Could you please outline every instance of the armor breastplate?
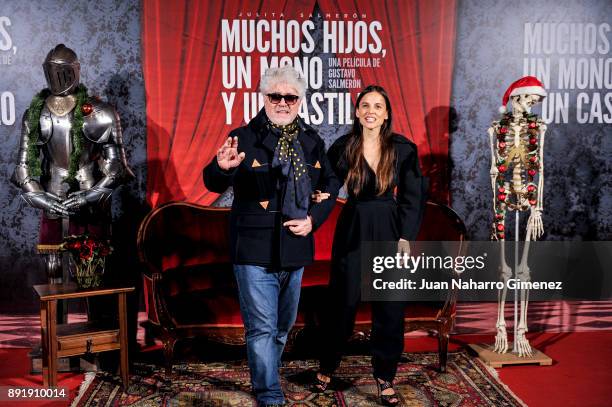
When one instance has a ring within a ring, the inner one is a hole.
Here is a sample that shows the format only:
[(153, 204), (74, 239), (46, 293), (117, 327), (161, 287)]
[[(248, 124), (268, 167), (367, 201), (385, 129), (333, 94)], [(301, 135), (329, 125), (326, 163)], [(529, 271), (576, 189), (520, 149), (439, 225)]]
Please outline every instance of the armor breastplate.
[(70, 159), (70, 155), (72, 151), (72, 147), (70, 131), (73, 113), (71, 112), (63, 116), (57, 116), (50, 112), (46, 105), (44, 106), (41, 113), (41, 131), (45, 158), (52, 166), (67, 169), (69, 168)]
[(108, 105), (101, 105), (97, 103), (93, 103), (93, 112), (84, 117), (83, 132), (86, 138), (91, 141), (97, 143), (103, 143), (108, 141), (113, 127), (113, 121), (114, 117), (112, 113), (108, 108)]
[[(40, 141), (46, 165), (48, 169), (48, 177), (43, 183), (46, 190), (64, 198), (68, 192), (68, 185), (62, 181), (67, 177), (70, 164), (70, 158), (73, 148), (70, 131), (73, 112), (60, 116), (53, 114), (46, 105), (42, 108), (40, 120), (41, 134)], [(79, 182), (80, 189), (87, 189), (92, 187), (95, 183), (93, 171), (93, 164), (100, 154), (101, 147), (84, 137), (82, 151), (76, 177)]]

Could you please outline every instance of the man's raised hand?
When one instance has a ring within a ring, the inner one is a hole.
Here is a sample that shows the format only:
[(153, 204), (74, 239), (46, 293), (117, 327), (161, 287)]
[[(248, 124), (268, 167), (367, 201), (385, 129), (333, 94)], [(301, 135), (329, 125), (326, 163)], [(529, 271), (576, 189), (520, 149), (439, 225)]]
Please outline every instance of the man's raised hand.
[(226, 171), (236, 167), (242, 162), (245, 157), (245, 152), (238, 153), (238, 137), (228, 137), (224, 144), (218, 149), (217, 154), (217, 162), (220, 168)]

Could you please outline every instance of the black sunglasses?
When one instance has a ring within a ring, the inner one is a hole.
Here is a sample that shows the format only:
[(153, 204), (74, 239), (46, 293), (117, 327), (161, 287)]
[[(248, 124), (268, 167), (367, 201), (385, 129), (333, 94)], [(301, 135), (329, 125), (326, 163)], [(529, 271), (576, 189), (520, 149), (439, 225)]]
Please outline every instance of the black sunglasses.
[(289, 105), (294, 105), (299, 100), (299, 96), (290, 94), (286, 94), (272, 93), (271, 94), (267, 94), (267, 96), (272, 104), (278, 104), (280, 103), (282, 99), (284, 99), (286, 104)]

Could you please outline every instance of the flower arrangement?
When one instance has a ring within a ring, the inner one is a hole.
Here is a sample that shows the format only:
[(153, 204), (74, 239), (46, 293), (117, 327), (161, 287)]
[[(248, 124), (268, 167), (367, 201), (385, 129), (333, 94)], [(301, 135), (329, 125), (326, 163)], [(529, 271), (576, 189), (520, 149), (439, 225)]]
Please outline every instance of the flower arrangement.
[(60, 250), (70, 252), (74, 266), (72, 274), (79, 288), (91, 288), (98, 287), (101, 283), (106, 261), (106, 257), (113, 251), (109, 241), (90, 238), (88, 235), (73, 236), (66, 237), (60, 247)]

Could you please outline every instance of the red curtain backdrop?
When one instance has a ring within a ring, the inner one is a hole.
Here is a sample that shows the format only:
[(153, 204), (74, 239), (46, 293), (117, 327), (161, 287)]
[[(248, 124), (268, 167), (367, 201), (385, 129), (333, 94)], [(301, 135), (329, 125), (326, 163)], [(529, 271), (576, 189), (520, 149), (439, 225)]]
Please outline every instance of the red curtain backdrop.
[(430, 177), (430, 199), (445, 204), (449, 203), (450, 172), (449, 163), (449, 116), (454, 54), (456, 4), (455, 0), (421, 0), (406, 2), (379, 2), (348, 0), (320, 0), (319, 3), (324, 13), (340, 13), (344, 10), (357, 10), (358, 14), (366, 14), (369, 20), (379, 20), (383, 23), (382, 40), (388, 51), (381, 68), (358, 68), (363, 85), (379, 84), (388, 91), (393, 110), (394, 131), (404, 135), (417, 144), (423, 172)]
[[(222, 99), (220, 21), (224, 18), (233, 19), (245, 11), (284, 11), (291, 18), (290, 10), (299, 10), (308, 13), (314, 10), (316, 0), (289, 1), (221, 1), (217, 2), (144, 0), (142, 17), (143, 65), (147, 103), (147, 154), (148, 166), (147, 199), (152, 208), (168, 201), (185, 201), (209, 205), (219, 196), (205, 189), (201, 174), (203, 167), (211, 160), (231, 129), (244, 124), (242, 109), (233, 109), (232, 126), (225, 125), (225, 111)], [(455, 1), (423, 0), (404, 2), (382, 2), (335, 0), (318, 0), (324, 18), (326, 13), (359, 12), (367, 15), (367, 21), (378, 20), (383, 24), (382, 41), (387, 53), (380, 68), (357, 68), (364, 85), (378, 83), (387, 89), (393, 106), (395, 130), (418, 144), (423, 171), (431, 177), (431, 198), (447, 204), (449, 187), (448, 166), (448, 126), (455, 34)], [(243, 93), (236, 89), (236, 105), (241, 106)], [(259, 73), (259, 64), (253, 59), (253, 73)]]

